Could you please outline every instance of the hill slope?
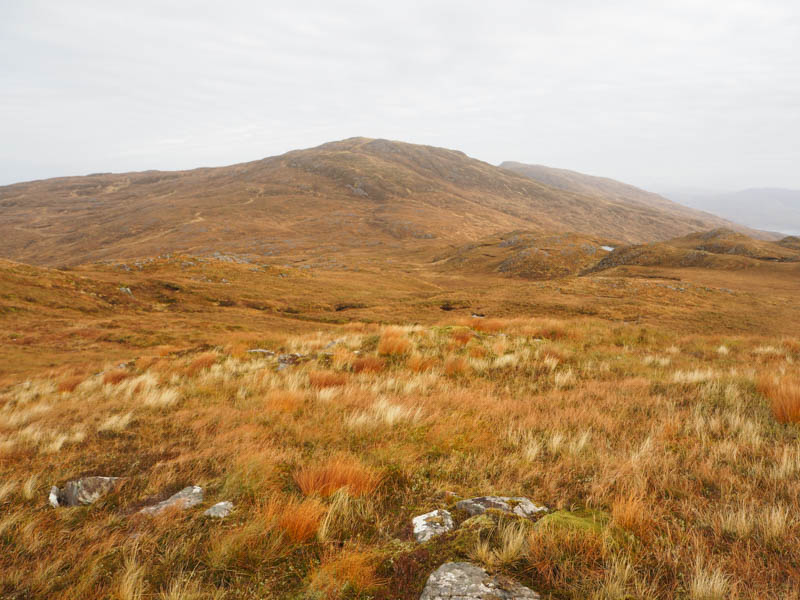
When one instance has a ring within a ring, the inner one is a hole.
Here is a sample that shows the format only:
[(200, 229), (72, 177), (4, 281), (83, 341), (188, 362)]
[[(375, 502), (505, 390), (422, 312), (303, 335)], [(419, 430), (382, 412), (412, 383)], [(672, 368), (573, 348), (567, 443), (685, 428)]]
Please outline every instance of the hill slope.
[[(757, 231), (732, 223), (721, 217), (676, 203), (664, 197), (612, 179), (588, 175), (570, 170), (507, 161), (501, 164), (501, 168), (512, 171), (549, 186), (568, 192), (599, 197), (612, 202), (623, 202), (631, 205), (648, 207), (671, 216), (680, 222), (694, 223), (694, 230), (710, 229), (723, 227), (732, 229), (765, 239), (775, 238), (766, 232)], [(726, 214), (720, 211), (711, 211), (720, 214)]]
[(617, 246), (617, 242), (578, 234), (540, 235), (524, 231), (515, 231), (492, 236), (467, 244), (436, 257), (436, 267), (445, 270), (456, 269), (475, 273), (496, 274), (534, 280), (556, 279), (576, 274), (593, 266)]
[(205, 254), (221, 251), (266, 256), (366, 250), (373, 255), (386, 247), (392, 254), (472, 241), (496, 232), (526, 229), (540, 234), (572, 231), (634, 243), (665, 239), (724, 224), (717, 217), (678, 210), (670, 202), (648, 204), (621, 197), (558, 189), (474, 159), (456, 151), (381, 140), (354, 138), (252, 162), (225, 167), (184, 171), (94, 175), (29, 182), (0, 188), (0, 256), (29, 263), (50, 265), (75, 264), (112, 258), (133, 258), (177, 251)]
[(729, 193), (698, 193), (678, 191), (667, 193), (668, 197), (692, 207), (709, 211), (752, 227), (791, 234), (800, 234), (800, 190), (773, 188), (755, 188)]
[(607, 255), (595, 265), (584, 272), (588, 273), (601, 271), (624, 265), (679, 268), (684, 267), (699, 267), (722, 270), (736, 270), (762, 266), (766, 263), (800, 263), (800, 248), (793, 248), (791, 244), (792, 238), (786, 238), (778, 242), (769, 242), (755, 239), (727, 229), (717, 229), (706, 232), (699, 232), (664, 242), (622, 247)]

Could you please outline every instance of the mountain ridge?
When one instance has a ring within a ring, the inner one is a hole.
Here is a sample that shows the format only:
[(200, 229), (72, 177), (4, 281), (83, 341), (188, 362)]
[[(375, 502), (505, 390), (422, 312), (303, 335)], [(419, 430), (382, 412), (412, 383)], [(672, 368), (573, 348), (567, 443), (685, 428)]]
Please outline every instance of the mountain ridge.
[(23, 262), (46, 265), (72, 265), (101, 260), (153, 256), (167, 252), (211, 254), (217, 251), (278, 257), (386, 250), (390, 254), (439, 251), (443, 246), (468, 243), (491, 234), (522, 229), (542, 234), (576, 232), (633, 243), (662, 240), (728, 223), (716, 217), (676, 216), (675, 211), (627, 199), (563, 190), (469, 157), (461, 151), (372, 138), (349, 138), (258, 160), (221, 167), (204, 167), (192, 170), (105, 174), (42, 180), (0, 187), (0, 208), (5, 216), (0, 226), (0, 256)]

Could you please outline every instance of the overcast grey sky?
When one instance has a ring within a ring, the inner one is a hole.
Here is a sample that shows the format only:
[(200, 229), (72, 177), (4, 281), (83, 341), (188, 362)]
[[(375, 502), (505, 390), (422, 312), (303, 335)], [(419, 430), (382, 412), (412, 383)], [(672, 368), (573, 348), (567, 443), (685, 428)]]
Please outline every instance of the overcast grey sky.
[(800, 187), (800, 4), (797, 0), (543, 1), (301, 1), (226, 1), (2, 0), (0, 8), (0, 184), (46, 177), (104, 171), (186, 168), (232, 164), (359, 134), (455, 148), (492, 163), (510, 160), (539, 163), (609, 176), (648, 187), (687, 186), (727, 189), (761, 186)]

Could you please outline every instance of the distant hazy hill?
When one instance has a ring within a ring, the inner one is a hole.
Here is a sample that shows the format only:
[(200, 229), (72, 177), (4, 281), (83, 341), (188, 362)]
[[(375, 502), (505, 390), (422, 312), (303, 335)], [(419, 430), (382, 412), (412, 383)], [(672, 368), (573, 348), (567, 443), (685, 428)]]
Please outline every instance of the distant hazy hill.
[(699, 210), (684, 205), (680, 200), (672, 201), (660, 195), (608, 178), (593, 176), (569, 170), (508, 161), (501, 164), (500, 167), (520, 174), (539, 182), (565, 191), (598, 197), (611, 201), (624, 202), (628, 204), (654, 208), (683, 222), (695, 223), (695, 231), (722, 227), (736, 230), (758, 237), (774, 239), (763, 231), (755, 231), (738, 223), (732, 223), (712, 209)]
[(678, 202), (703, 210), (715, 213), (751, 227), (795, 235), (800, 234), (800, 190), (773, 188), (759, 188), (730, 193), (723, 193), (667, 192), (668, 196)]
[(48, 265), (73, 264), (104, 259), (150, 256), (175, 251), (205, 254), (221, 251), (267, 256), (296, 253), (331, 253), (357, 249), (376, 255), (465, 244), (500, 232), (524, 230), (538, 234), (572, 232), (633, 243), (668, 239), (694, 231), (730, 225), (722, 219), (685, 208), (651, 194), (643, 198), (590, 186), (567, 188), (555, 181), (543, 182), (470, 158), (459, 151), (381, 140), (354, 138), (251, 162), (224, 167), (172, 172), (154, 171), (51, 179), (0, 187), (0, 256), (19, 261)]

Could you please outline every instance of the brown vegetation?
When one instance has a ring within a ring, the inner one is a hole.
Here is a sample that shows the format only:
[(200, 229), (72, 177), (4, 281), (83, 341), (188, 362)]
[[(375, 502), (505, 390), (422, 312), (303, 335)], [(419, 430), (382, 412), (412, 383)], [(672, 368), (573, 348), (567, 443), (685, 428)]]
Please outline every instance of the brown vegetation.
[(339, 456), (328, 459), (322, 464), (304, 467), (294, 474), (294, 479), (303, 494), (308, 495), (316, 494), (326, 497), (341, 489), (345, 489), (354, 496), (360, 496), (373, 492), (381, 480), (375, 471), (361, 464), (356, 458)]
[(789, 376), (776, 377), (764, 376), (758, 380), (758, 390), (769, 399), (772, 412), (778, 422), (783, 423), (800, 423), (800, 378)]

